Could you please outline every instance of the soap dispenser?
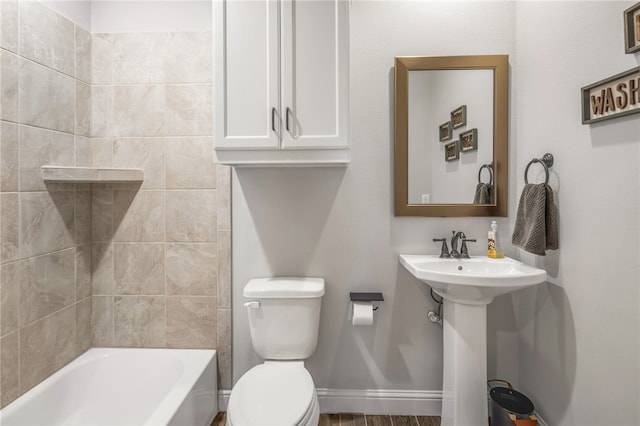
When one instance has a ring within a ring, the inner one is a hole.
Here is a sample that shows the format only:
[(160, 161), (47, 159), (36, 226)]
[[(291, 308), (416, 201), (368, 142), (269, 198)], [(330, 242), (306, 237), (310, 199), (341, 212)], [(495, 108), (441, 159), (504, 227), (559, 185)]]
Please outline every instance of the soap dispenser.
[(502, 246), (501, 236), (499, 234), (497, 227), (497, 221), (491, 221), (491, 230), (488, 231), (488, 258), (504, 258), (504, 252)]

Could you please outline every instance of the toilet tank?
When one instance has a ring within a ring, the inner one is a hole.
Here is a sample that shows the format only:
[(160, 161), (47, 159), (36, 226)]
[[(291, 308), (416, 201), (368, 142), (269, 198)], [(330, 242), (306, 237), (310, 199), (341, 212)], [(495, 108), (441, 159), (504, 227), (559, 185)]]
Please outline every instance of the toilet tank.
[(250, 280), (244, 288), (243, 295), (248, 300), (245, 304), (248, 311), (250, 331), (253, 346), (255, 350), (262, 358), (270, 360), (289, 360), (306, 359), (313, 353), (316, 347), (319, 327), (321, 300), (325, 290), (324, 278), (295, 278), (285, 277), (283, 278), (259, 278)]

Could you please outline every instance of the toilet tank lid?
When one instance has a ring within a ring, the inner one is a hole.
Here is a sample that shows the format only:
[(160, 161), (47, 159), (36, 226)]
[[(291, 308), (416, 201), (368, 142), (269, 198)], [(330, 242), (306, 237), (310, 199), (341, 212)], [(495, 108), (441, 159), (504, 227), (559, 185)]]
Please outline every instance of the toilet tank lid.
[(244, 288), (243, 295), (249, 298), (315, 298), (323, 296), (325, 291), (325, 282), (323, 278), (298, 277), (273, 277), (269, 278), (259, 278), (251, 279)]

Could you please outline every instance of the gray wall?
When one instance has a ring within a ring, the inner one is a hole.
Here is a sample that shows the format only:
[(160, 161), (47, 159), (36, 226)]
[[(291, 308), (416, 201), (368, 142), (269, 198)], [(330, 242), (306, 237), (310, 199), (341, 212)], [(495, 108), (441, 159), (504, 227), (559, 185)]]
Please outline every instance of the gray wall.
[[(322, 276), (327, 280), (327, 292), (323, 300), (318, 348), (307, 364), (318, 387), (334, 389), (361, 389), (440, 390), (442, 385), (442, 329), (426, 321), (425, 314), (433, 305), (426, 286), (416, 280), (398, 264), (398, 253), (437, 253), (440, 246), (430, 241), (433, 237), (450, 235), (452, 230), (462, 230), (481, 241), (470, 248), (473, 254), (486, 253), (485, 237), (490, 223), (489, 218), (394, 218), (392, 209), (393, 95), (393, 56), (515, 53), (515, 5), (511, 3), (401, 2), (354, 1), (351, 6), (350, 29), (351, 141), (352, 163), (346, 168), (304, 169), (236, 169), (233, 179), (233, 253), (234, 380), (238, 379), (246, 370), (259, 361), (251, 348), (241, 289), (251, 277), (278, 275)], [(385, 297), (373, 327), (355, 328), (347, 321), (349, 291), (381, 291)]]
[[(639, 306), (639, 175), (640, 115), (615, 119), (592, 125), (582, 125), (580, 117), (580, 88), (640, 65), (640, 53), (625, 55), (622, 12), (635, 2), (604, 2), (581, 2), (578, 10), (572, 2), (519, 2), (517, 17), (517, 61), (515, 65), (517, 100), (512, 116), (516, 118), (516, 155), (517, 179), (512, 188), (521, 191), (524, 168), (531, 158), (550, 152), (556, 157), (550, 185), (555, 189), (560, 218), (560, 249), (544, 257), (522, 256), (526, 260), (548, 270), (550, 283), (521, 293), (518, 312), (520, 388), (534, 397), (540, 413), (549, 425), (640, 425), (638, 406), (640, 398), (639, 339), (640, 327)], [(511, 199), (511, 218), (514, 218), (516, 197)], [(539, 31), (542, 21), (546, 31)], [(530, 180), (535, 176), (532, 165)]]
[[(234, 337), (234, 380), (259, 361), (251, 349), (241, 291), (248, 278), (271, 275), (318, 275), (327, 278), (318, 349), (307, 363), (318, 387), (341, 389), (441, 389), (442, 359), (441, 331), (425, 321), (424, 314), (432, 306), (426, 289), (397, 264), (398, 253), (436, 253), (438, 249), (430, 238), (448, 235), (453, 228), (483, 240), (492, 218), (394, 218), (392, 208), (393, 56), (509, 53), (511, 66), (510, 153), (510, 218), (498, 220), (504, 236), (510, 237), (527, 162), (549, 151), (557, 158), (551, 180), (560, 214), (560, 250), (537, 258), (507, 244), (507, 254), (547, 269), (550, 281), (538, 288), (498, 298), (488, 307), (489, 373), (510, 380), (531, 397), (549, 425), (638, 425), (639, 377), (639, 203), (640, 128), (638, 116), (614, 120), (591, 126), (580, 125), (580, 90), (582, 86), (639, 65), (638, 54), (624, 55), (622, 11), (634, 2), (353, 2), (351, 10), (351, 131), (352, 163), (345, 169), (237, 170), (233, 175)], [(357, 329), (346, 322), (349, 290), (382, 291), (386, 297), (373, 327)], [(472, 254), (485, 254), (485, 246), (481, 243), (471, 246)], [(542, 172), (532, 167), (530, 181), (539, 181)]]

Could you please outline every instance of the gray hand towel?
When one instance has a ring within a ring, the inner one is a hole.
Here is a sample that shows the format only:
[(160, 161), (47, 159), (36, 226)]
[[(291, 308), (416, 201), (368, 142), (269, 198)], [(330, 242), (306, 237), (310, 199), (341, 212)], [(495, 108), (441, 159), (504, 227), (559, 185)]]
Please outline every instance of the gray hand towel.
[(554, 202), (552, 189), (547, 184), (526, 184), (522, 193), (519, 204), (512, 239), (513, 244), (531, 253), (544, 256), (546, 250), (554, 250), (558, 248), (558, 231), (556, 210)]
[(493, 185), (486, 183), (478, 183), (476, 188), (474, 197), (473, 204), (493, 204), (493, 195), (492, 197), (493, 189)]

